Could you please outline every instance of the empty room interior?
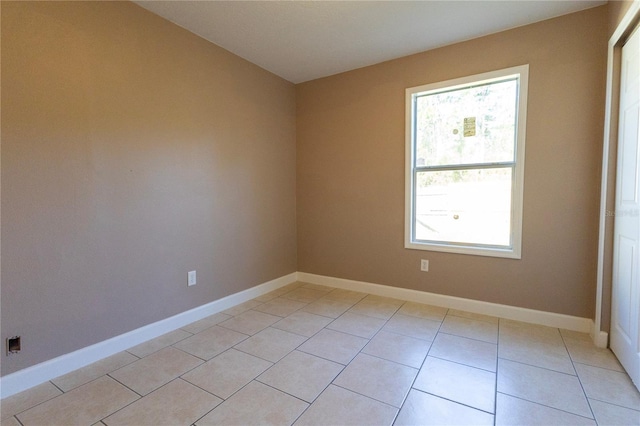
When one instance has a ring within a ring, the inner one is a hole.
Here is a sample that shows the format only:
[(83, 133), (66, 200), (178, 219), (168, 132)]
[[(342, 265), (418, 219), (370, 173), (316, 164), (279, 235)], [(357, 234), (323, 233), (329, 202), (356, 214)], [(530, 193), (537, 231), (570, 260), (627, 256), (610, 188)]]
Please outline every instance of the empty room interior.
[(640, 425), (640, 141), (640, 58), (640, 1), (459, 1), (373, 2), (115, 1), (42, 2), (0, 1), (1, 31), (1, 380), (1, 425), (249, 425), (354, 425), (532, 424)]

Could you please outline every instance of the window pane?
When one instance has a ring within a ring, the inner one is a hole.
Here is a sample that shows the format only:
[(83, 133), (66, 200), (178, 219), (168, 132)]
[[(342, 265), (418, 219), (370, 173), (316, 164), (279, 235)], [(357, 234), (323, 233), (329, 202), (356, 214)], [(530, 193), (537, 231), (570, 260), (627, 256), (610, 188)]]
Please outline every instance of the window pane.
[(516, 121), (517, 80), (508, 80), (484, 85), (419, 96), (416, 100), (416, 166), (429, 166), (514, 161)]
[(458, 171), (439, 171), (421, 172), (416, 174), (416, 208), (414, 228), (416, 240), (449, 243), (477, 244), (510, 247), (512, 168), (491, 168), (489, 169), (474, 169)]

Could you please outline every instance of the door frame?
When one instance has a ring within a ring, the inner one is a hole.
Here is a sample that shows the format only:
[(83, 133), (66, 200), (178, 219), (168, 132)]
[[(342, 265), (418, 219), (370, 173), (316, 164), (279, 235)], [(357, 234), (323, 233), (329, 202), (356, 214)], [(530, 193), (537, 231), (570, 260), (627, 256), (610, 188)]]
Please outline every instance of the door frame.
[(603, 304), (607, 303), (609, 307), (611, 303), (613, 248), (613, 212), (614, 208), (617, 154), (618, 122), (620, 82), (621, 54), (622, 47), (631, 33), (640, 22), (640, 0), (635, 0), (630, 6), (608, 42), (607, 62), (606, 95), (602, 164), (601, 193), (599, 227), (596, 302), (594, 324), (591, 336), (595, 344), (599, 347), (607, 347), (609, 338), (608, 326), (603, 327), (603, 319), (607, 320), (610, 326), (611, 311), (603, 312)]

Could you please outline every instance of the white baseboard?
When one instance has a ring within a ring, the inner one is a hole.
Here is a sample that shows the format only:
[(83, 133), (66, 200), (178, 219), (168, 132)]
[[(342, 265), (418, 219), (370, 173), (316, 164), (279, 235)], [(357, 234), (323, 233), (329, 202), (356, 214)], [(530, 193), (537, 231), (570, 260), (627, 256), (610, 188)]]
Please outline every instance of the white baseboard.
[(212, 315), (296, 281), (298, 273), (293, 273), (281, 277), (190, 310), (106, 340), (13, 373), (0, 378), (0, 397), (5, 398), (117, 353), (206, 317)]
[(249, 300), (296, 281), (328, 286), (443, 307), (570, 330), (590, 333), (597, 347), (607, 347), (608, 334), (594, 329), (594, 321), (590, 319), (493, 303), (414, 290), (300, 272), (296, 272), (273, 280), (146, 326), (16, 372), (0, 378), (0, 397), (5, 398), (45, 382), (186, 325)]
[(606, 348), (608, 347), (608, 343), (609, 337), (607, 332), (596, 330), (595, 326), (595, 322), (590, 333), (592, 339), (595, 345), (600, 348)]
[(559, 328), (587, 333), (592, 333), (594, 323), (592, 319), (529, 309), (457, 297), (437, 294), (420, 291), (351, 280), (330, 277), (299, 272), (298, 277), (299, 281), (357, 291), (388, 297), (470, 312)]

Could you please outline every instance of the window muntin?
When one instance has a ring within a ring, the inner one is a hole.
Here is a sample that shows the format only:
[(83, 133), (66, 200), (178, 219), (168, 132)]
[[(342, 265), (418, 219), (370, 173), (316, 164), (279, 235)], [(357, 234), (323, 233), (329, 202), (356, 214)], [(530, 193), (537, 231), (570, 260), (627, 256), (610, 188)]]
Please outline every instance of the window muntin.
[(407, 89), (407, 192), (406, 247), (410, 248), (505, 257), (520, 258), (524, 153), (524, 138), (528, 65), (476, 76)]

